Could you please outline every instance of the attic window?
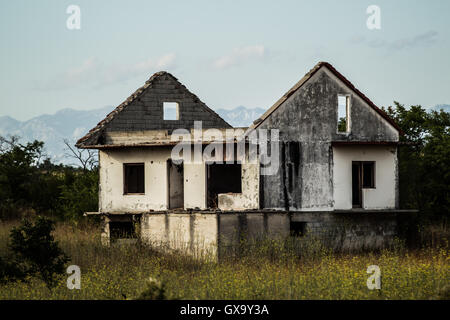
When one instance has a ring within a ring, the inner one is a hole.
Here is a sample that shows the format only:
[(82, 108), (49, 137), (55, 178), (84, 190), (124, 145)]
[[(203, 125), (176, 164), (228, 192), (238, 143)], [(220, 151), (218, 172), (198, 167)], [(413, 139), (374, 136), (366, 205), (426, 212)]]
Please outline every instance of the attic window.
[(350, 96), (348, 95), (338, 95), (338, 116), (337, 121), (338, 133), (346, 133), (350, 131), (349, 121), (350, 109)]
[(179, 120), (179, 104), (176, 102), (163, 102), (163, 120)]

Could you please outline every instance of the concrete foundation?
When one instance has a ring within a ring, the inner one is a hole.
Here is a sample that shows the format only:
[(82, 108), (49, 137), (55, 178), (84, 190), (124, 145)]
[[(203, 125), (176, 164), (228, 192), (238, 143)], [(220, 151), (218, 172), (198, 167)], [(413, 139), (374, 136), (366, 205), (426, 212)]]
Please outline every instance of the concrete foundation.
[(338, 251), (376, 250), (390, 246), (401, 233), (399, 221), (409, 212), (404, 210), (364, 211), (353, 210), (349, 211), (315, 212), (291, 212), (287, 213), (279, 212), (257, 211), (222, 213), (208, 211), (202, 212), (190, 212), (144, 213), (140, 215), (109, 215), (105, 217), (105, 229), (102, 236), (106, 244), (117, 240), (110, 238), (111, 231), (108, 225), (113, 221), (135, 221), (139, 224), (137, 237), (146, 244), (169, 251), (177, 251), (197, 257), (206, 257), (216, 260), (223, 256), (239, 254), (240, 248), (244, 242), (251, 245), (268, 238), (273, 239), (285, 240), (291, 237), (317, 241), (326, 247)]

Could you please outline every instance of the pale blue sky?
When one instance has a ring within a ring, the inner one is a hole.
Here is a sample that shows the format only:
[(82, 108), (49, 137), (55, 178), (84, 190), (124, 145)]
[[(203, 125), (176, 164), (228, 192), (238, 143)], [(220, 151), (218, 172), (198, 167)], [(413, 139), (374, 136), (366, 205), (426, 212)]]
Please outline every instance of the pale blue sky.
[[(62, 108), (90, 109), (119, 104), (155, 72), (161, 70), (169, 71), (212, 108), (231, 108), (239, 106), (268, 108), (311, 68), (319, 61), (328, 61), (333, 65), (379, 106), (386, 106), (397, 100), (408, 105), (415, 104), (431, 107), (437, 104), (450, 104), (450, 0), (414, 1), (410, 0), (382, 1), (347, 0), (343, 1), (135, 1), (78, 0), (64, 1), (0, 1), (0, 89), (0, 115), (10, 115), (22, 121), (43, 113), (53, 113)], [(73, 3), (81, 8), (81, 30), (68, 30), (66, 8)], [(373, 3), (381, 8), (381, 30), (368, 30), (366, 8)]]

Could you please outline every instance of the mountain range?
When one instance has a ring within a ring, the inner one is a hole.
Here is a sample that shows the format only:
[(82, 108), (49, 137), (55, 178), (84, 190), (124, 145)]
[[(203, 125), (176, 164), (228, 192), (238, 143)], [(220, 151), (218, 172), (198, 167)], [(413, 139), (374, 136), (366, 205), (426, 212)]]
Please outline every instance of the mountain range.
[[(68, 151), (64, 141), (66, 138), (72, 145), (85, 134), (107, 115), (114, 108), (110, 106), (106, 106), (102, 108), (91, 110), (76, 110), (67, 108), (59, 111), (51, 115), (46, 114), (38, 116), (26, 121), (20, 121), (8, 116), (4, 116), (0, 117), (0, 136), (4, 136), (15, 135), (20, 137), (22, 142), (26, 142), (36, 140), (43, 141), (46, 155), (51, 159), (53, 163), (74, 164), (74, 161), (67, 155)], [(242, 105), (233, 109), (216, 109), (215, 111), (226, 121), (235, 127), (247, 127), (262, 114), (265, 110), (261, 108), (247, 108)], [(447, 112), (450, 112), (450, 104), (441, 104), (429, 109), (434, 110), (438, 110), (442, 109)]]
[[(8, 116), (4, 116), (0, 117), (0, 136), (4, 136), (14, 135), (19, 136), (21, 142), (26, 142), (35, 140), (44, 141), (45, 154), (50, 158), (53, 163), (75, 164), (71, 157), (68, 157), (68, 151), (64, 141), (66, 138), (72, 145), (85, 134), (114, 109), (112, 106), (106, 106), (102, 108), (91, 110), (77, 110), (66, 108), (59, 111), (52, 115), (46, 114), (38, 116), (26, 121), (20, 121)], [(248, 108), (240, 106), (233, 109), (219, 109), (215, 110), (223, 119), (235, 127), (244, 127), (248, 126), (262, 114), (265, 110), (261, 108)]]

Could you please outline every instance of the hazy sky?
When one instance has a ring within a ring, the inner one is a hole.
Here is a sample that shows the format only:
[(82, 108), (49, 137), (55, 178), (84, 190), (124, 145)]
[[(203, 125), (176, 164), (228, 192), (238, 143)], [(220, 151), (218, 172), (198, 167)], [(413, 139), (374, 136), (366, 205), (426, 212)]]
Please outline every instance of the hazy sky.
[[(429, 107), (439, 104), (450, 104), (450, 0), (414, 1), (410, 0), (300, 1), (138, 1), (82, 0), (60, 1), (0, 1), (0, 116), (7, 114), (23, 121), (43, 113), (53, 113), (62, 108), (91, 109), (110, 105), (117, 106), (155, 72), (161, 70), (169, 71), (212, 108), (231, 108), (239, 106), (268, 108), (319, 61), (328, 61), (379, 106), (390, 105), (395, 100), (408, 105), (417, 104)], [(65, 24), (69, 16), (65, 11), (72, 4), (81, 7), (81, 30), (69, 30)], [(381, 30), (369, 30), (365, 24), (369, 15), (365, 11), (370, 4), (381, 8)]]

